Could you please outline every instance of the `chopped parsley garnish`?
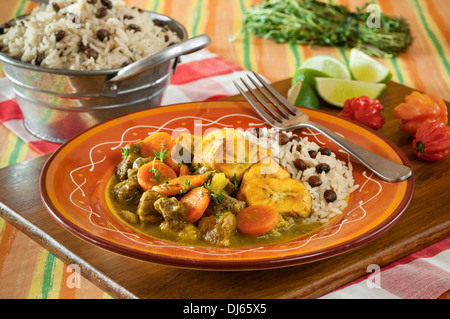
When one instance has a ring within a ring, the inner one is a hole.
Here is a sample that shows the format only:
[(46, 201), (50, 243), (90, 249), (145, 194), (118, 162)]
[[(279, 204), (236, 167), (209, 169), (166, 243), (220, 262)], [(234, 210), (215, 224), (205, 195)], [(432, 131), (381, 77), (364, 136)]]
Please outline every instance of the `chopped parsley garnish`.
[(223, 196), (219, 194), (213, 193), (213, 191), (212, 191), (209, 183), (205, 183), (203, 186), (207, 189), (210, 197), (214, 202), (219, 203), (222, 201), (223, 197)]
[(191, 185), (189, 184), (191, 184), (191, 180), (187, 178), (186, 177), (185, 182), (186, 189), (189, 189)]
[(154, 168), (150, 168), (149, 171), (150, 173), (154, 173), (154, 175), (155, 177), (158, 181), (161, 177), (158, 170), (153, 167)]
[[(161, 161), (162, 163), (166, 157), (169, 150), (169, 149), (162, 150), (161, 148), (161, 151), (159, 153), (155, 151), (154, 150), (155, 157)], [(164, 148), (164, 145), (163, 146)]]
[(222, 201), (223, 197), (222, 195), (213, 193), (211, 193), (213, 192), (209, 193), (209, 195), (211, 198), (212, 199), (217, 203), (220, 203)]
[(189, 170), (191, 173), (195, 173), (201, 166), (201, 164), (199, 163), (195, 164), (191, 164), (193, 165), (189, 166)]
[(235, 174), (234, 172), (233, 179), (233, 184), (236, 191), (239, 187), (240, 182), (237, 178), (236, 172)]
[(222, 213), (218, 213), (214, 216), (216, 216), (216, 218), (221, 218), (219, 217), (223, 216), (224, 212), (220, 212)]
[(124, 158), (127, 158), (128, 157), (130, 153), (130, 149), (129, 148), (121, 147), (121, 151), (123, 155)]

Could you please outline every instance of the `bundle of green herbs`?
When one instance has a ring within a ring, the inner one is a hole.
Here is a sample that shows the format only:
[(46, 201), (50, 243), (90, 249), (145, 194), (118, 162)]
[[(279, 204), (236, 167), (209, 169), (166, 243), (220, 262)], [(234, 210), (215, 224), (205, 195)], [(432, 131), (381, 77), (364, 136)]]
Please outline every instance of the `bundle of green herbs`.
[(380, 12), (366, 11), (369, 3), (365, 4), (362, 8), (357, 7), (356, 12), (350, 12), (345, 6), (314, 0), (266, 0), (253, 7), (248, 8), (244, 14), (243, 28), (259, 37), (271, 39), (278, 43), (288, 43), (327, 46), (334, 46), (350, 48), (355, 47), (364, 52), (373, 56), (386, 57), (394, 57), (407, 50), (412, 43), (413, 38), (408, 24), (403, 18), (391, 17)]

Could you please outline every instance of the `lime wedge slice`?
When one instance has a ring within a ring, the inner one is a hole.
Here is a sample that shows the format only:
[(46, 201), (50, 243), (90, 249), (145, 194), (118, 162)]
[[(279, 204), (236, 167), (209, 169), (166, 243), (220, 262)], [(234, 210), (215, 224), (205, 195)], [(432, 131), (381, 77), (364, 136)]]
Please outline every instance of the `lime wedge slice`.
[(316, 89), (318, 94), (323, 100), (332, 105), (339, 107), (343, 107), (345, 100), (356, 97), (366, 96), (370, 98), (378, 98), (387, 86), (383, 83), (375, 83), (362, 81), (338, 79), (326, 78), (316, 78)]
[(305, 82), (297, 81), (288, 91), (287, 97), (289, 102), (293, 104), (293, 105), (306, 107), (316, 109), (318, 109), (320, 105), (319, 99), (317, 95), (313, 89)]
[(299, 81), (306, 82), (311, 88), (315, 88), (316, 83), (315, 80), (316, 77), (331, 77), (331, 76), (321, 71), (315, 70), (316, 69), (302, 68), (298, 68), (293, 75), (291, 85), (295, 85), (295, 83)]
[(377, 61), (368, 55), (364, 53), (357, 49), (353, 48), (350, 52), (349, 66), (355, 80), (372, 82), (381, 83), (386, 83), (392, 78), (392, 74), (388, 68)]
[(302, 63), (300, 67), (302, 69), (309, 68), (307, 69), (312, 69), (323, 72), (333, 78), (345, 79), (350, 80), (351, 78), (351, 74), (349, 69), (345, 63), (341, 61), (334, 57), (326, 55), (318, 55), (309, 58)]

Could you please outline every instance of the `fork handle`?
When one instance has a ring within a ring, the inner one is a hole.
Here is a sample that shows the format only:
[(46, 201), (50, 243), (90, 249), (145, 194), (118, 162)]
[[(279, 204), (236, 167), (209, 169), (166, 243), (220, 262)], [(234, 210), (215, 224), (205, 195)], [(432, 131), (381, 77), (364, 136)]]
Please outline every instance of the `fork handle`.
[(308, 127), (321, 133), (358, 160), (371, 171), (383, 180), (390, 182), (400, 182), (409, 178), (412, 174), (412, 170), (408, 167), (395, 162), (371, 152), (353, 143), (348, 140), (325, 127), (317, 123), (309, 121), (301, 124), (301, 127)]

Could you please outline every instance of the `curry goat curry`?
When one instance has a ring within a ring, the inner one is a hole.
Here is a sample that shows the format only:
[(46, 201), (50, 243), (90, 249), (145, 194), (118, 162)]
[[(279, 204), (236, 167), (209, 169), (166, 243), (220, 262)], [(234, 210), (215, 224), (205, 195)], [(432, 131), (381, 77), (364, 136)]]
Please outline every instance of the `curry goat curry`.
[(311, 213), (311, 196), (304, 185), (291, 177), (289, 172), (280, 166), (269, 150), (249, 141), (241, 132), (227, 129), (213, 131), (202, 138), (189, 134), (182, 134), (174, 141), (169, 134), (160, 132), (151, 135), (139, 142), (129, 144), (122, 148), (122, 158), (108, 187), (108, 196), (114, 212), (121, 220), (140, 232), (162, 239), (190, 245), (205, 246), (237, 247), (266, 244), (284, 241), (300, 237), (317, 230), (321, 225), (314, 223), (308, 223), (305, 219)]

